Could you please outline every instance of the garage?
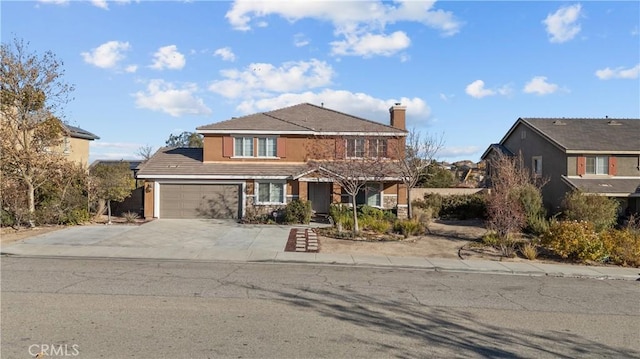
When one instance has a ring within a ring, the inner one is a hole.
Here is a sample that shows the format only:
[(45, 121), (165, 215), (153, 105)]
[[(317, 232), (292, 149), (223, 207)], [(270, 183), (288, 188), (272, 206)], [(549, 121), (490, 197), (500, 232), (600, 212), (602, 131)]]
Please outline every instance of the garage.
[(160, 214), (160, 218), (177, 218), (181, 219), (204, 218), (229, 219), (236, 219), (240, 217), (240, 206), (241, 186), (237, 184), (182, 184), (166, 183), (160, 185), (159, 192)]

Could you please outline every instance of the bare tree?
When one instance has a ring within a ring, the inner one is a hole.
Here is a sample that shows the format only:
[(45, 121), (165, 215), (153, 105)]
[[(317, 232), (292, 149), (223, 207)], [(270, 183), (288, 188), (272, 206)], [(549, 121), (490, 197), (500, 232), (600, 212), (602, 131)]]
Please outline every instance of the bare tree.
[(441, 150), (444, 145), (443, 135), (423, 135), (418, 131), (413, 129), (408, 132), (404, 146), (400, 143), (393, 149), (397, 160), (392, 162), (400, 176), (407, 190), (408, 217), (412, 219), (411, 189), (415, 187), (422, 176), (426, 173), (429, 166), (433, 161), (437, 153)]
[(139, 147), (136, 153), (138, 155), (141, 157), (142, 157), (143, 161), (147, 161), (153, 154), (153, 147), (152, 147), (149, 145), (146, 145)]
[[(354, 223), (353, 228), (354, 233), (359, 232), (356, 199), (359, 192), (369, 183), (379, 183), (387, 176), (390, 169), (389, 162), (382, 151), (386, 151), (386, 141), (383, 150), (381, 139), (375, 136), (369, 137), (362, 137), (339, 136), (335, 137), (319, 137), (314, 140), (308, 149), (309, 158), (308, 165), (341, 186), (345, 193), (349, 195)], [(374, 143), (381, 146), (373, 150)]]
[(544, 185), (544, 181), (536, 179), (527, 168), (523, 166), (522, 156), (509, 156), (497, 151), (495, 155), (490, 161), (491, 175), (491, 190), (487, 201), (488, 223), (490, 229), (495, 231), (498, 237), (498, 245), (504, 257), (511, 257), (515, 251), (516, 242), (512, 235), (521, 232), (527, 222), (526, 211), (520, 197), (523, 189), (528, 186), (534, 185), (538, 192), (540, 186)]
[(52, 52), (45, 52), (42, 56), (28, 51), (28, 44), (15, 38), (11, 44), (3, 43), (0, 49), (1, 64), (0, 71), (1, 82), (0, 87), (1, 94), (0, 121), (2, 173), (4, 179), (20, 181), (27, 192), (27, 208), (30, 218), (35, 211), (35, 190), (47, 181), (47, 171), (62, 158), (53, 149), (60, 145), (65, 128), (61, 121), (54, 114), (60, 115), (61, 107), (68, 102), (73, 87), (62, 80), (64, 74), (63, 63), (56, 58)]

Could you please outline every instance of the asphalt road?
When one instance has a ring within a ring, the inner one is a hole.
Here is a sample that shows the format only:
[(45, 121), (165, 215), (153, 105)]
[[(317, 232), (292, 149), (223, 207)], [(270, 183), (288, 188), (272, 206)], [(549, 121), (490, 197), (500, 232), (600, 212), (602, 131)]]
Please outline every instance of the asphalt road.
[(308, 358), (314, 357), (333, 358), (425, 357), (454, 358), (640, 358), (640, 282), (627, 281), (435, 272), (427, 270), (286, 264), (282, 263), (246, 263), (21, 258), (1, 258), (1, 358), (28, 358), (42, 350), (51, 357), (106, 358)]

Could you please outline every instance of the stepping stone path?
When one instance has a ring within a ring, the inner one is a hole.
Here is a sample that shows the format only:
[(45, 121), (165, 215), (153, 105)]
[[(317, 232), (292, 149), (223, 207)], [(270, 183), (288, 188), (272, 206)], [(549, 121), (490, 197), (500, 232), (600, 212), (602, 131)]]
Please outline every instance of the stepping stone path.
[(318, 252), (318, 238), (316, 233), (311, 229), (295, 229), (296, 231), (295, 237), (296, 241), (295, 252)]

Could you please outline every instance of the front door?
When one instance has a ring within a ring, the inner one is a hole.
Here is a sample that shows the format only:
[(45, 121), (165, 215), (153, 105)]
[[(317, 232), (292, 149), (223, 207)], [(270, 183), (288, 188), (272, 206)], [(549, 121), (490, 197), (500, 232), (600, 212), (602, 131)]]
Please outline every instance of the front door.
[(329, 214), (329, 208), (331, 200), (331, 193), (332, 183), (328, 182), (308, 182), (308, 200), (310, 200), (312, 204), (312, 209), (314, 213), (325, 214)]

